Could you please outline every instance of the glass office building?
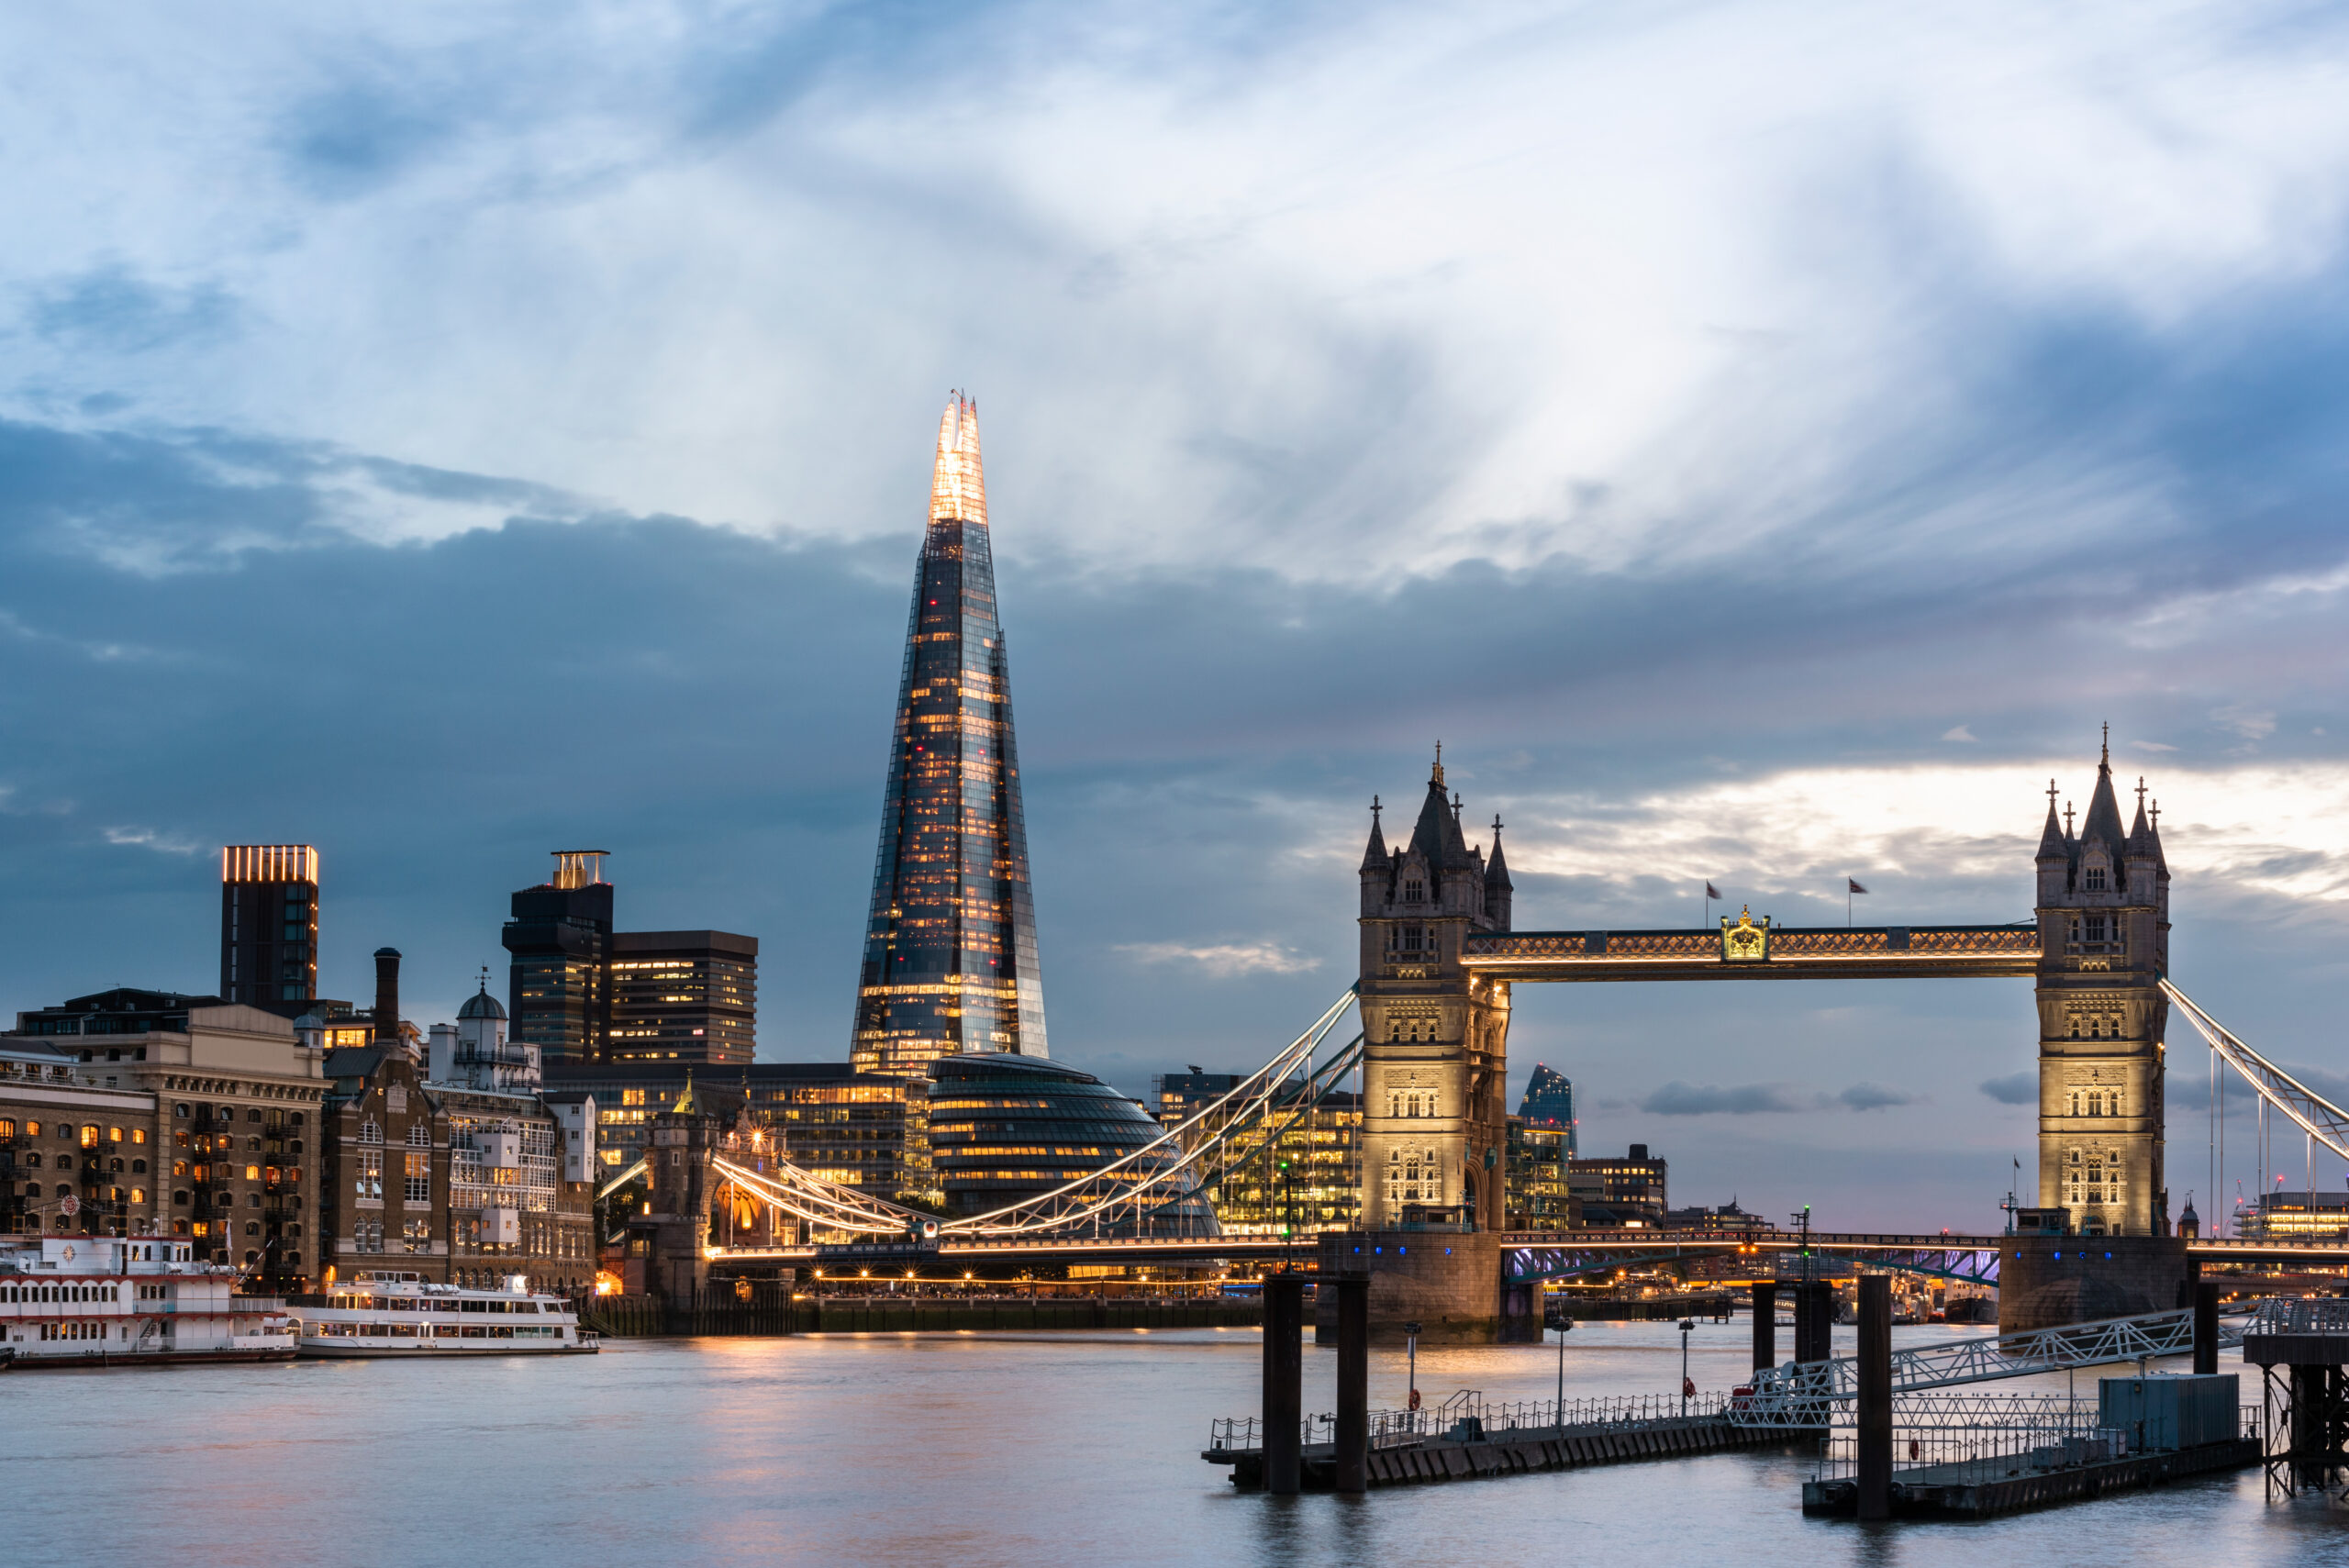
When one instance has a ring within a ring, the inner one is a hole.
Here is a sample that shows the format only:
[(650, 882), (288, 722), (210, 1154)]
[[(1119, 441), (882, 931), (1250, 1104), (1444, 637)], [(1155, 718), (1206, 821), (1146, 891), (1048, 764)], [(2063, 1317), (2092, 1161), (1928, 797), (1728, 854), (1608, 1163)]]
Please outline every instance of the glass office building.
[[(1163, 1131), (1141, 1105), (1089, 1074), (1060, 1063), (995, 1051), (941, 1058), (931, 1065), (935, 1082), (929, 1103), (931, 1157), (948, 1210), (958, 1217), (983, 1214), (1047, 1193), (1151, 1144)], [(1139, 1229), (1147, 1235), (1219, 1235), (1214, 1210), (1186, 1174), (1165, 1183)], [(1133, 1235), (1139, 1227), (1129, 1212), (1102, 1225), (1102, 1235)], [(1177, 1156), (1171, 1147), (1149, 1158), (1172, 1162)]]
[(997, 618), (975, 406), (956, 393), (941, 421), (933, 475), (933, 495), (911, 606), (852, 1046), (857, 1071), (919, 1076), (939, 1058), (978, 1051), (1046, 1056), (1045, 1027), (1004, 637)]

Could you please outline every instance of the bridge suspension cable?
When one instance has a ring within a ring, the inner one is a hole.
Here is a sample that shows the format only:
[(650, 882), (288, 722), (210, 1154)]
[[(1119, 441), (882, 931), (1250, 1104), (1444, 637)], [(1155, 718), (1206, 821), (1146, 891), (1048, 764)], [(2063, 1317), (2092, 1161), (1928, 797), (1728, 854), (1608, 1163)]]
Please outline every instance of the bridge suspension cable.
[(2246, 1045), (2165, 977), (2159, 988), (2178, 1008), (2220, 1060), (2223, 1061), (2269, 1105), (2283, 1113), (2316, 1140), (2344, 1159), (2349, 1159), (2349, 1113)]
[[(777, 1154), (771, 1170), (757, 1171), (721, 1155), (713, 1155), (710, 1167), (755, 1200), (818, 1229), (870, 1237), (924, 1235), (1004, 1238), (1130, 1222), (1140, 1231), (1142, 1222), (1186, 1200), (1197, 1199), (1273, 1145), (1327, 1095), (1362, 1060), (1361, 1034), (1316, 1066), (1315, 1060), (1335, 1026), (1356, 1000), (1351, 985), (1310, 1027), (1235, 1085), (1147, 1143), (1050, 1191), (981, 1214), (946, 1220), (815, 1175)], [(1275, 1130), (1202, 1182), (1198, 1172), (1276, 1121)], [(606, 1191), (643, 1170), (641, 1160)]]

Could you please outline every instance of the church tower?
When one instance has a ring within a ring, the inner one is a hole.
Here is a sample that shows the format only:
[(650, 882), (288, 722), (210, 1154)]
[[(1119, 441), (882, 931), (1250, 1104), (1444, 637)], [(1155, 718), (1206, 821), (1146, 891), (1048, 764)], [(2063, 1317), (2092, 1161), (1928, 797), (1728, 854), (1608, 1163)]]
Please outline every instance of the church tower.
[(2170, 1228), (2164, 1164), (2165, 998), (2157, 986), (2166, 974), (2170, 880), (2157, 831), (2158, 805), (2149, 813), (2141, 779), (2133, 824), (2124, 830), (2111, 777), (2108, 738), (2087, 815), (2074, 832), (2068, 806), (2059, 821), (2054, 782), (2036, 862), (2041, 956), (2036, 986), (2041, 1031), (2039, 1205), (2065, 1210), (2073, 1234), (2165, 1236)]
[(1364, 1229), (1394, 1229), (1420, 1210), (1453, 1210), (1484, 1230), (1505, 1224), (1506, 1110), (1504, 1094), (1509, 988), (1507, 983), (1472, 978), (1463, 962), (1464, 944), (1471, 932), (1508, 930), (1511, 892), (1496, 819), (1490, 856), (1465, 842), (1458, 797), (1447, 799), (1440, 746), (1417, 822), (1406, 846), (1388, 851), (1374, 801), (1374, 824), (1361, 869), (1360, 1008), (1365, 1038), (1364, 1129)]

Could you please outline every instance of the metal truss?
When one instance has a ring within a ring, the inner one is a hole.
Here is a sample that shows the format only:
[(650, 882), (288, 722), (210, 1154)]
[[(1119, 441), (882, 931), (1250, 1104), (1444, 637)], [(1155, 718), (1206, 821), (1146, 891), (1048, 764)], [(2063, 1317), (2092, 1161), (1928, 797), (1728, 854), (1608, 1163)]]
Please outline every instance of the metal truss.
[[(1798, 1254), (1783, 1245), (1789, 1238), (1775, 1236), (1766, 1240), (1690, 1240), (1677, 1242), (1660, 1236), (1639, 1251), (1622, 1246), (1514, 1246), (1507, 1251), (1507, 1277), (1514, 1283), (1569, 1277), (1637, 1264), (1741, 1255), (1754, 1257), (1756, 1270), (1765, 1267), (1783, 1282), (1800, 1275)], [(1963, 1245), (1909, 1245), (1827, 1241), (1813, 1236), (1814, 1257), (1828, 1254), (1864, 1266), (1995, 1286), (1999, 1279), (2000, 1252), (1995, 1242)]]
[[(1895, 1395), (2075, 1368), (2188, 1353), (2194, 1345), (2191, 1309), (2103, 1320), (1896, 1351), (1891, 1358), (1891, 1382)], [(1792, 1363), (1755, 1373), (1750, 1393), (1732, 1399), (1731, 1420), (1738, 1425), (1817, 1428), (1832, 1424), (1836, 1404), (1856, 1397), (1856, 1357)], [(2221, 1347), (2241, 1345), (2245, 1317), (2237, 1313), (2221, 1320)]]
[[(1337, 1023), (1356, 1001), (1351, 985), (1311, 1027), (1234, 1087), (1148, 1143), (1092, 1172), (1032, 1198), (978, 1215), (947, 1221), (821, 1178), (777, 1156), (769, 1171), (753, 1170), (718, 1155), (710, 1167), (753, 1198), (819, 1229), (864, 1238), (890, 1238), (921, 1246), (941, 1240), (1051, 1239), (1139, 1233), (1167, 1208), (1194, 1200), (1278, 1143), (1280, 1137), (1326, 1098), (1362, 1059), (1362, 1035), (1317, 1064), (1315, 1060)], [(644, 1168), (641, 1160), (604, 1190), (611, 1190)]]
[(2234, 1070), (2258, 1095), (2337, 1155), (2349, 1160), (2349, 1115), (2233, 1036), (2165, 978), (2159, 986), (2222, 1061)]

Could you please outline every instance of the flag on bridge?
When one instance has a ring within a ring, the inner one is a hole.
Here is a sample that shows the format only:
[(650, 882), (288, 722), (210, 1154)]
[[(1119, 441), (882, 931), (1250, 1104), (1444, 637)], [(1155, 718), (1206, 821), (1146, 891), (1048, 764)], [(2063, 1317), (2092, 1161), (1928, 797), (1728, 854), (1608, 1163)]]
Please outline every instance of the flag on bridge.
[(1709, 880), (1705, 884), (1706, 895), (1707, 899), (1712, 901), (1723, 901), (1723, 896)]
[(1847, 875), (1847, 889), (1849, 895), (1866, 895), (1869, 890)]

